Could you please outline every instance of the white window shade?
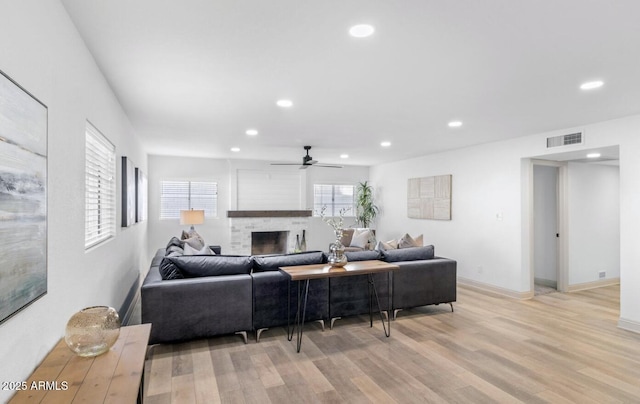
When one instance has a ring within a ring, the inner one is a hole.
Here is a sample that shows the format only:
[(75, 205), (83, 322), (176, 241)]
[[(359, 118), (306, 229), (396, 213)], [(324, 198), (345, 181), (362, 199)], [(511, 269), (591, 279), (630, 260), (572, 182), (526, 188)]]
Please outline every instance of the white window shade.
[(85, 140), (86, 138), (85, 155), (85, 250), (116, 236), (116, 211), (115, 204), (116, 194), (115, 181), (116, 169), (114, 145), (92, 125), (87, 121)]
[(204, 210), (205, 218), (212, 218), (217, 216), (217, 183), (213, 182), (179, 181), (161, 181), (160, 219), (180, 219), (180, 211), (193, 209), (196, 210)]
[(314, 216), (320, 216), (322, 208), (326, 206), (325, 213), (326, 216), (338, 216), (341, 209), (348, 209), (344, 216), (355, 216), (354, 199), (354, 185), (314, 184)]

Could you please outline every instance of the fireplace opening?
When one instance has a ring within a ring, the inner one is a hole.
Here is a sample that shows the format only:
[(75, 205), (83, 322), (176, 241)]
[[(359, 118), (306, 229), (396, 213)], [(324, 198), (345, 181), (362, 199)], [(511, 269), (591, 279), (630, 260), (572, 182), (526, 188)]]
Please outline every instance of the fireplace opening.
[(288, 231), (267, 231), (263, 232), (251, 232), (251, 254), (254, 255), (281, 254), (287, 253)]

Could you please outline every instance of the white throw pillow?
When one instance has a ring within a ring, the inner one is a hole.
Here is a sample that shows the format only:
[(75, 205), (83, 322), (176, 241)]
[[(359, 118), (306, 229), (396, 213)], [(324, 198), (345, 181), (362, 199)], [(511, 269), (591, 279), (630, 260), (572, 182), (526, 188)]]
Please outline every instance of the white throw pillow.
[(198, 250), (189, 245), (190, 244), (185, 243), (184, 248), (184, 255), (215, 255), (215, 251), (214, 253), (209, 247), (205, 245), (202, 249)]
[(353, 236), (350, 245), (352, 247), (366, 248), (370, 238), (371, 234), (370, 230), (366, 228), (355, 228)]

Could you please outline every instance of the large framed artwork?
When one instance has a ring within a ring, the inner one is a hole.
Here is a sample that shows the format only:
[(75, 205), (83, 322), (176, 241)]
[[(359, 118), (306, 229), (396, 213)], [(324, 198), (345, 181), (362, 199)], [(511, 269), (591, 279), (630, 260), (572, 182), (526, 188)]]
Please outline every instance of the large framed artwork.
[(140, 168), (136, 167), (135, 169), (136, 185), (136, 222), (141, 222), (147, 220), (147, 179), (145, 175)]
[(135, 174), (135, 168), (132, 162), (126, 156), (122, 156), (122, 214), (121, 227), (128, 227), (134, 224), (136, 219), (136, 197), (135, 193), (136, 189)]
[(407, 210), (409, 218), (443, 220), (451, 220), (451, 199), (452, 175), (435, 176), (418, 178), (412, 178), (408, 180), (407, 195)]
[(0, 324), (33, 302), (47, 293), (47, 132), (48, 108), (0, 70)]

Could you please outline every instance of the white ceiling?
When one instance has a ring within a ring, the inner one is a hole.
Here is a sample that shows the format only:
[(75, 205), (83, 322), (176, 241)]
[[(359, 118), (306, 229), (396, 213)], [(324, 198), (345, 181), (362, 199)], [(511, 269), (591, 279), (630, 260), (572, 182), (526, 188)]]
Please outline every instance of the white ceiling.
[[(163, 154), (298, 162), (304, 153), (302, 145), (313, 145), (311, 155), (322, 163), (367, 165), (407, 158), (453, 148), (591, 123), (640, 113), (640, 1), (634, 0), (517, 0), (407, 0), (403, 1), (375, 0), (269, 1), (251, 0), (61, 0), (150, 154)], [(376, 29), (374, 36), (361, 40), (348, 36), (348, 27), (358, 23), (371, 23)], [(583, 81), (602, 79), (605, 87), (586, 93), (577, 88)], [(295, 105), (286, 111), (274, 105), (278, 98), (291, 98)], [(451, 119), (465, 122), (458, 130), (446, 126)], [(244, 133), (247, 128), (259, 129), (259, 135), (251, 138)], [(379, 147), (383, 139), (393, 142), (390, 148)], [(233, 145), (242, 148), (239, 153), (229, 152)], [(339, 159), (343, 152), (351, 158)]]

